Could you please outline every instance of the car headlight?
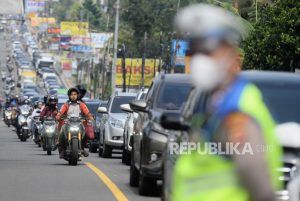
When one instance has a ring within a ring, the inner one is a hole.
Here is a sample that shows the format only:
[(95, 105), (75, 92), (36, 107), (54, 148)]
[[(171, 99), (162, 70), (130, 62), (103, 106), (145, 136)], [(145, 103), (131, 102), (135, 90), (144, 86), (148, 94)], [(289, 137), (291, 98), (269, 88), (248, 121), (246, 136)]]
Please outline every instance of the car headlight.
[(116, 119), (111, 117), (109, 120), (109, 123), (114, 127), (119, 128), (123, 128), (124, 126), (121, 120)]
[(70, 132), (79, 132), (80, 128), (77, 126), (72, 126), (69, 128)]
[(47, 127), (45, 127), (45, 132), (48, 133), (53, 133), (55, 131), (55, 127), (51, 126)]

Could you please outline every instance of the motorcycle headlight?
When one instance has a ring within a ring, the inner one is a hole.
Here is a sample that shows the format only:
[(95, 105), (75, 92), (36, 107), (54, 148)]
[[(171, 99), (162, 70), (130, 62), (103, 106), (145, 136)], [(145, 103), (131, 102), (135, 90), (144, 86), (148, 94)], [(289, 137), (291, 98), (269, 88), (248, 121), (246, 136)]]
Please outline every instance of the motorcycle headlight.
[(22, 114), (23, 115), (27, 116), (29, 113), (28, 111), (23, 111)]
[(48, 133), (53, 133), (55, 131), (55, 127), (51, 126), (47, 126), (49, 127), (45, 127), (45, 132)]
[(114, 127), (119, 128), (123, 128), (124, 127), (123, 122), (117, 119), (115, 119), (111, 117), (109, 120), (109, 123)]
[(19, 115), (19, 125), (21, 125), (25, 123), (26, 122), (26, 118), (25, 117), (21, 115), (20, 117)]
[(80, 128), (77, 126), (72, 126), (69, 128), (70, 132), (79, 132)]
[(13, 113), (10, 111), (5, 111), (5, 115), (11, 115)]

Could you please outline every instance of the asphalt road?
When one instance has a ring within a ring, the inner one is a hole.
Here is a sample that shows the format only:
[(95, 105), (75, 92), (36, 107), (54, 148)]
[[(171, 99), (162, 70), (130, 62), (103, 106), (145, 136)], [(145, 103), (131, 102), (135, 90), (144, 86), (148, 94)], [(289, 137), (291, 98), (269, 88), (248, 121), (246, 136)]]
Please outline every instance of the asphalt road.
[[(129, 186), (129, 167), (121, 163), (120, 155), (114, 154), (115, 158), (109, 159), (99, 158), (97, 154), (91, 154), (76, 166), (69, 166), (67, 162), (58, 158), (58, 154), (56, 151), (53, 155), (49, 156), (29, 139), (25, 142), (20, 142), (12, 126), (9, 128), (0, 120), (0, 201), (82, 201), (86, 200), (91, 201), (112, 201), (116, 200), (121, 201), (159, 201), (160, 188), (152, 190), (157, 195), (153, 197), (142, 197), (138, 195), (137, 189)], [(3, 33), (0, 37), (0, 62), (4, 64), (6, 55)]]

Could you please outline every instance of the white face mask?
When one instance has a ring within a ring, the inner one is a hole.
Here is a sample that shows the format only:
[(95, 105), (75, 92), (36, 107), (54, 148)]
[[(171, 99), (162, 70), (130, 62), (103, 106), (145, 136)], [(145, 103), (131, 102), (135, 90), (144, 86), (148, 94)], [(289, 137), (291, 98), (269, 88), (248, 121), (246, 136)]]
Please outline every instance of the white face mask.
[(214, 60), (208, 56), (200, 54), (199, 54), (192, 56), (190, 64), (191, 68), (191, 74), (194, 85), (202, 90), (207, 91), (213, 90), (223, 82), (226, 76), (227, 68), (229, 66), (227, 62), (226, 61), (218, 62)]

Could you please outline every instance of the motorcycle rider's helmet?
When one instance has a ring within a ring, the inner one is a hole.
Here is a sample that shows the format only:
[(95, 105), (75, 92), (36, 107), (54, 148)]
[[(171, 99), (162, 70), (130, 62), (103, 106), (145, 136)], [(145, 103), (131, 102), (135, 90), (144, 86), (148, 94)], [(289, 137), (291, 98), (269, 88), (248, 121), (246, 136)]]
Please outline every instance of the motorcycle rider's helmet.
[(51, 106), (56, 105), (58, 101), (58, 100), (57, 96), (53, 95), (49, 96), (48, 100), (48, 104)]
[(77, 99), (81, 100), (82, 100), (82, 99), (85, 95), (87, 91), (84, 86), (80, 85), (77, 85), (76, 88), (78, 89), (79, 93), (79, 98)]
[(68, 90), (68, 94), (69, 98), (72, 92), (76, 92), (79, 96), (80, 95), (80, 91), (76, 88), (71, 88)]
[(23, 102), (24, 105), (29, 105), (31, 103), (29, 99), (25, 99)]

